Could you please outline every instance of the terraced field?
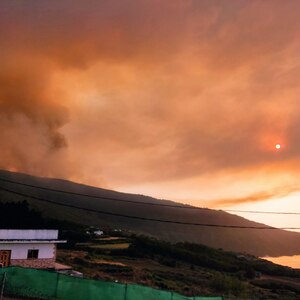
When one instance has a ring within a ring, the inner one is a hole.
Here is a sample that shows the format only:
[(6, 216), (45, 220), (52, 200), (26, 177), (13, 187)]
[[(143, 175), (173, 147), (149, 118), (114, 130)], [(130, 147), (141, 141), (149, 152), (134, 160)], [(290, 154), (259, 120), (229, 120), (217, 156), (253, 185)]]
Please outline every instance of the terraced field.
[[(98, 238), (87, 243), (79, 243), (73, 250), (58, 250), (58, 260), (62, 263), (73, 266), (75, 270), (82, 272), (84, 277), (126, 283), (136, 283), (166, 290), (171, 290), (188, 296), (197, 295), (225, 295), (227, 299), (246, 299), (250, 296), (254, 299), (300, 299), (300, 294), (297, 283), (299, 283), (300, 273), (295, 270), (278, 266), (253, 256), (244, 256), (195, 244), (170, 244), (161, 241), (149, 239), (145, 237), (132, 236), (124, 238), (114, 237)], [(259, 273), (261, 277), (256, 277), (255, 273)], [(270, 276), (278, 272), (277, 276)], [(285, 276), (285, 280), (283, 281), (281, 276)]]

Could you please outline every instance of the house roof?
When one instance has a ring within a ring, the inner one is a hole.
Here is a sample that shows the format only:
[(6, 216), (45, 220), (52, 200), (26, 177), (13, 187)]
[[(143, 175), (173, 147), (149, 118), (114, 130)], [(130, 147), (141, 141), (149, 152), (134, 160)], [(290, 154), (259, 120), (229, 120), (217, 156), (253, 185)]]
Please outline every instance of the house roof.
[(36, 243), (40, 244), (57, 243), (65, 243), (68, 241), (64, 240), (47, 240), (37, 239), (33, 240), (29, 239), (24, 239), (20, 240), (16, 239), (0, 239), (0, 244), (36, 244)]
[(24, 229), (26, 230), (18, 229), (0, 229), (0, 240), (57, 240), (58, 238), (58, 230), (38, 229)]
[(0, 229), (0, 243), (3, 244), (8, 244), (15, 243), (13, 244), (24, 243), (66, 243), (66, 241), (62, 240), (58, 240), (58, 230), (38, 229), (27, 229), (23, 230), (19, 229)]

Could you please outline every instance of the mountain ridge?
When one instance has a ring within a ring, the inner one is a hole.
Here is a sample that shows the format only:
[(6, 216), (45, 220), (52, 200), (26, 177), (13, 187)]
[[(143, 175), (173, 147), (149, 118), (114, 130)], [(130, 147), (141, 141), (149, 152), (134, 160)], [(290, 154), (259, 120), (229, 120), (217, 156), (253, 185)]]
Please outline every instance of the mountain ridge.
[[(102, 215), (91, 212), (83, 212), (74, 208), (58, 206), (48, 203), (40, 202), (26, 197), (1, 191), (0, 196), (1, 201), (16, 201), (27, 200), (31, 206), (42, 211), (45, 215), (89, 225), (100, 226), (110, 226), (111, 228), (122, 229), (172, 242), (184, 241), (203, 244), (217, 248), (222, 248), (230, 251), (245, 252), (259, 256), (275, 256), (300, 254), (300, 233), (291, 232), (277, 229), (269, 230), (216, 228), (174, 224), (170, 224), (132, 219), (114, 216)], [(0, 178), (53, 189), (57, 189), (100, 197), (113, 197), (119, 200), (114, 202), (110, 200), (71, 195), (23, 186), (7, 182), (0, 181), (0, 186), (18, 192), (65, 204), (72, 205), (121, 214), (191, 223), (204, 223), (243, 226), (267, 226), (223, 211), (206, 208), (189, 209), (190, 205), (186, 205), (186, 209), (180, 209), (173, 207), (151, 205), (123, 202), (122, 200), (135, 201), (141, 203), (146, 202), (155, 204), (174, 205), (182, 206), (184, 205), (174, 201), (153, 198), (148, 196), (119, 192), (72, 182), (68, 180), (33, 176), (26, 174), (0, 170)]]

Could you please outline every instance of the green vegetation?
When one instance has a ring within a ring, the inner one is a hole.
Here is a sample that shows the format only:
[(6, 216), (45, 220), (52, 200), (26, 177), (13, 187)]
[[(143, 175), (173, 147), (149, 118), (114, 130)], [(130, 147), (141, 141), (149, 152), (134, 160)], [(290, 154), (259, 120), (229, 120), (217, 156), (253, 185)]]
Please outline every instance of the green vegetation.
[(300, 270), (298, 270), (274, 264), (266, 260), (256, 258), (258, 257), (245, 254), (244, 255), (212, 248), (202, 245), (187, 243), (181, 243), (173, 244), (161, 241), (144, 236), (134, 236), (134, 241), (125, 253), (130, 256), (139, 257), (148, 257), (152, 258), (156, 255), (164, 257), (168, 257), (169, 260), (181, 260), (194, 265), (229, 273), (238, 273), (240, 277), (253, 278), (256, 272), (261, 272), (269, 275), (286, 276), (300, 278)]
[(73, 248), (76, 243), (86, 241), (90, 239), (90, 237), (86, 232), (86, 226), (72, 222), (50, 218), (45, 218), (40, 211), (30, 208), (29, 204), (26, 200), (21, 202), (0, 202), (0, 228), (5, 229), (50, 229), (59, 229), (60, 236), (58, 237), (61, 239), (65, 239), (69, 242), (66, 244), (62, 244), (62, 247), (67, 248)]
[(40, 212), (33, 209), (30, 209), (27, 201), (23, 201), (21, 202), (12, 203), (4, 202), (0, 202), (0, 228), (4, 229), (8, 229), (15, 228), (13, 229), (24, 228), (22, 229), (31, 228), (44, 228), (46, 225), (46, 223)]

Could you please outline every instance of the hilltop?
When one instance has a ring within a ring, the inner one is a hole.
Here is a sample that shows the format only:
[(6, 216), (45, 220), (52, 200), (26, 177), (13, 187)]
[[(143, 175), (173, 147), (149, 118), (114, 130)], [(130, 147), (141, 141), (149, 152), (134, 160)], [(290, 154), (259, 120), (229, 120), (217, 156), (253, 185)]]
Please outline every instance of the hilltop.
[[(127, 230), (133, 233), (145, 235), (173, 243), (180, 242), (187, 242), (201, 244), (230, 251), (244, 252), (258, 256), (275, 256), (300, 254), (300, 233), (290, 232), (282, 230), (231, 229), (227, 228), (217, 228), (187, 225), (161, 223), (134, 219), (83, 211), (75, 208), (59, 206), (51, 203), (43, 202), (1, 190), (0, 195), (1, 201), (20, 201), (27, 200), (32, 207), (42, 211), (45, 216), (87, 225)], [(261, 227), (266, 225), (250, 221), (241, 217), (221, 211), (203, 208), (199, 209), (179, 209), (175, 207), (168, 207), (142, 204), (144, 203), (182, 205), (176, 202), (152, 198), (147, 196), (123, 193), (75, 183), (67, 180), (43, 178), (19, 173), (15, 173), (2, 170), (0, 174), (0, 178), (48, 188), (95, 196), (119, 199), (121, 201), (114, 201), (106, 199), (93, 198), (71, 194), (56, 192), (18, 185), (11, 183), (0, 181), (0, 187), (37, 197), (60, 203), (120, 214), (150, 218), (187, 222)], [(124, 202), (121, 200), (129, 200), (138, 202), (141, 204)]]

